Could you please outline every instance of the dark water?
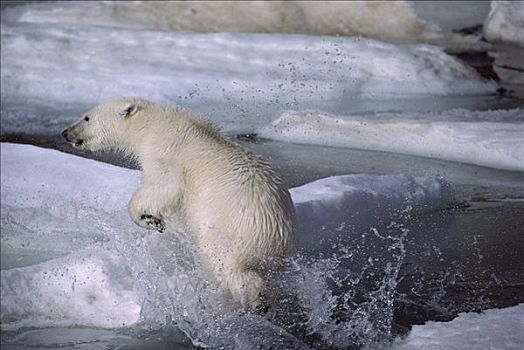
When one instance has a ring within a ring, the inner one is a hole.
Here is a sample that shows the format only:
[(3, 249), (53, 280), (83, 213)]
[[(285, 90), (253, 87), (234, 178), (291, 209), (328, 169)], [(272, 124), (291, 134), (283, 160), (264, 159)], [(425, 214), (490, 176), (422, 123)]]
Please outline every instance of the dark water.
[[(366, 173), (383, 174), (400, 173), (418, 176), (442, 176), (454, 186), (458, 203), (457, 207), (422, 215), (399, 218), (396, 224), (408, 232), (404, 241), (405, 257), (402, 263), (395, 292), (393, 332), (403, 333), (414, 324), (421, 324), (429, 320), (447, 321), (456, 317), (459, 313), (511, 306), (524, 302), (524, 173), (507, 171), (439, 160), (385, 153), (302, 145), (294, 145), (262, 142), (252, 147), (272, 160), (291, 184), (296, 185), (327, 176), (354, 173)], [(364, 259), (370, 256), (380, 256), (380, 239), (373, 239), (359, 246), (359, 255)]]
[(473, 203), (471, 207), (441, 211), (415, 218), (408, 224), (410, 235), (406, 242), (406, 257), (402, 266), (399, 283), (396, 291), (395, 312), (395, 322), (406, 327), (430, 320), (447, 321), (457, 316), (458, 313), (511, 306), (524, 302), (524, 203), (482, 203)]

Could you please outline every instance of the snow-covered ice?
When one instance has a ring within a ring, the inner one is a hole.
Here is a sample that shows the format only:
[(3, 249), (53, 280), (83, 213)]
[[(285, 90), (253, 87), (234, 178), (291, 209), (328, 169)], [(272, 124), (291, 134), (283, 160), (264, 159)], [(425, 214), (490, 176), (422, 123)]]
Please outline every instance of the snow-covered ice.
[(283, 114), (271, 124), (259, 130), (262, 136), (282, 141), (393, 152), (443, 159), (503, 169), (524, 171), (524, 109), (519, 109), (492, 111), (472, 111), (457, 109), (439, 113), (380, 113), (371, 118), (365, 115), (354, 115), (338, 116), (311, 110), (298, 112), (292, 111)]
[(491, 10), (484, 22), (483, 31), (484, 29), (484, 35), (488, 41), (495, 42), (501, 42), (513, 44), (524, 48), (524, 1), (491, 1)]
[(87, 249), (81, 253), (73, 254), (27, 267), (2, 270), (1, 277), (2, 306), (1, 310), (2, 330), (17, 329), (24, 327), (49, 327), (79, 325), (106, 328), (121, 328), (138, 322), (141, 308), (140, 301), (134, 290), (134, 277), (121, 262), (121, 256), (102, 249)]
[[(242, 2), (171, 2), (137, 1), (132, 3), (120, 2), (77, 2), (73, 4), (65, 2), (41, 5), (29, 5), (20, 9), (10, 10), (9, 15), (20, 22), (37, 23), (63, 23), (170, 31), (215, 32), (271, 33), (293, 33), (297, 34), (359, 36), (393, 42), (412, 43), (427, 43), (443, 45), (456, 49), (483, 49), (487, 44), (480, 41), (480, 37), (460, 35), (444, 29), (431, 19), (439, 19), (438, 23), (442, 22), (442, 13), (448, 13), (449, 9), (461, 13), (467, 12), (469, 22), (465, 23), (463, 15), (452, 22), (456, 26), (471, 26), (482, 22), (485, 6), (468, 6), (460, 3), (447, 5), (444, 12), (441, 3), (428, 9), (414, 2), (403, 1), (387, 2), (302, 2), (298, 1)], [(449, 20), (444, 25), (449, 28)]]
[(417, 350), (421, 349), (434, 350), (463, 350), (467, 349), (476, 350), (490, 350), (494, 349), (507, 350), (521, 350), (524, 344), (524, 304), (502, 309), (487, 310), (481, 313), (463, 313), (450, 322), (428, 322), (423, 325), (415, 325), (406, 338), (397, 340), (387, 349), (394, 350)]
[(483, 29), (485, 38), (489, 41), (494, 44), (494, 49), (489, 53), (494, 59), (493, 67), (503, 84), (508, 84), (510, 89), (519, 89), (522, 96), (524, 89), (524, 1), (492, 1), (491, 6), (491, 10), (484, 23)]
[(249, 103), (271, 102), (276, 104), (289, 105), (340, 98), (342, 94), (379, 96), (383, 95), (396, 96), (432, 94), (482, 94), (494, 92), (494, 84), (481, 80), (476, 72), (437, 47), (421, 45), (401, 46), (359, 38), (331, 38), (295, 35), (170, 33), (60, 24), (7, 23), (3, 20), (1, 29), (2, 41), (2, 99), (7, 100), (34, 99), (68, 103), (72, 102), (92, 104), (120, 96), (138, 95), (146, 98), (167, 101), (190, 99), (234, 100)]

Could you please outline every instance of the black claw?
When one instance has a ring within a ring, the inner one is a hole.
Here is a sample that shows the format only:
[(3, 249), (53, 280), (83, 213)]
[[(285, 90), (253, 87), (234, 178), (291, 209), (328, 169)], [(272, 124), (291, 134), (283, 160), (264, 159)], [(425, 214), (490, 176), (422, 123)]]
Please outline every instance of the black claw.
[(147, 225), (152, 226), (161, 233), (163, 233), (165, 229), (165, 227), (164, 222), (160, 219), (152, 215), (146, 214), (140, 215), (140, 219), (145, 221)]
[(268, 305), (262, 304), (260, 304), (255, 307), (255, 313), (261, 316), (263, 316), (267, 315), (270, 310), (270, 308)]

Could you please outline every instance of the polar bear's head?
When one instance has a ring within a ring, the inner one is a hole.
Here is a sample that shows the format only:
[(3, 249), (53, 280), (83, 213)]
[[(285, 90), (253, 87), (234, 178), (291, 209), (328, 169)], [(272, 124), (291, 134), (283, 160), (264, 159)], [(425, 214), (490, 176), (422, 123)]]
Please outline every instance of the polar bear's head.
[(145, 109), (150, 103), (136, 98), (122, 98), (116, 100), (110, 101), (100, 105), (88, 111), (75, 123), (62, 132), (63, 137), (75, 147), (83, 149), (96, 150), (115, 148), (119, 148), (123, 146), (122, 142), (129, 138), (132, 126), (137, 124), (137, 119), (140, 119)]

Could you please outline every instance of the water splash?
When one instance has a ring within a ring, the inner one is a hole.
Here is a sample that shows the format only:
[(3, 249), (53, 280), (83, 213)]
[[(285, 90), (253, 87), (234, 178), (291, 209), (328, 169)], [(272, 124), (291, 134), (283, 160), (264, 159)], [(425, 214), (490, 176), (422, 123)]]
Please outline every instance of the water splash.
[[(25, 332), (22, 327), (99, 327), (131, 332), (139, 337), (181, 337), (182, 332), (197, 346), (215, 348), (256, 348), (262, 344), (280, 348), (308, 348), (329, 349), (364, 348), (391, 339), (394, 300), (400, 267), (406, 254), (407, 226), (411, 215), (440, 207), (448, 201), (447, 188), (438, 181), (397, 176), (363, 176), (334, 178), (293, 191), (295, 203), (300, 214), (302, 234), (306, 233), (300, 254), (286, 261), (284, 269), (270, 276), (268, 303), (272, 306), (266, 317), (229, 310), (227, 300), (201, 270), (195, 242), (190, 234), (174, 229), (172, 223), (164, 234), (147, 232), (133, 224), (124, 206), (140, 180), (139, 173), (36, 148), (2, 145), (2, 164), (9, 164), (10, 172), (2, 171), (2, 253), (28, 250), (42, 252), (55, 249), (57, 254), (45, 256), (42, 260), (2, 266), (2, 331)], [(37, 173), (24, 165), (30, 164), (45, 170)], [(62, 170), (59, 164), (67, 164), (69, 173)], [(83, 288), (78, 288), (78, 276), (82, 277)], [(118, 187), (109, 179), (119, 178)], [(100, 192), (91, 193), (97, 185)]]

